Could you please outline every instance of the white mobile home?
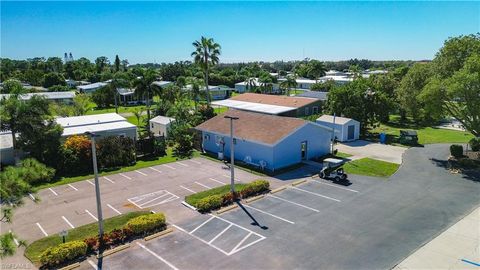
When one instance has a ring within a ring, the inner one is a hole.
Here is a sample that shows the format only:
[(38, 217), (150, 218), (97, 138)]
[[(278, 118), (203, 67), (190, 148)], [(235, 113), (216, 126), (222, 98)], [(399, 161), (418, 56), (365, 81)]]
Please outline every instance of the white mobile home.
[(150, 130), (154, 135), (155, 136), (163, 136), (167, 137), (168, 130), (172, 122), (176, 121), (175, 120), (174, 118), (163, 116), (157, 116), (151, 119), (150, 120)]
[(349, 118), (341, 117), (336, 117), (329, 115), (323, 115), (317, 119), (316, 122), (319, 125), (335, 129), (335, 135), (338, 141), (342, 142), (349, 141), (358, 140), (360, 132), (360, 122)]

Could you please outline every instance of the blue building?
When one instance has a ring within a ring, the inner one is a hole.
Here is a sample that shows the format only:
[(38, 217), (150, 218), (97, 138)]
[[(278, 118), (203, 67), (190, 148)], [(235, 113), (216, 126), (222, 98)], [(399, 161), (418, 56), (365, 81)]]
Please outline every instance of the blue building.
[(204, 150), (219, 156), (219, 158), (230, 158), (230, 119), (223, 118), (226, 115), (240, 118), (234, 122), (234, 135), (235, 159), (260, 167), (271, 172), (329, 153), (330, 147), (331, 129), (303, 119), (279, 116), (236, 110), (230, 110), (225, 113), (210, 119), (196, 127), (202, 134), (202, 146)]

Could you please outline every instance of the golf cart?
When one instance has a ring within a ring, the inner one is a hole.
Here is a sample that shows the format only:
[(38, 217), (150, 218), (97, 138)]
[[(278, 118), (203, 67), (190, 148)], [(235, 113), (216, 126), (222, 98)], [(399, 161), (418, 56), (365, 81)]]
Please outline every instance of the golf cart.
[(346, 161), (344, 160), (332, 158), (325, 158), (323, 162), (323, 167), (319, 173), (319, 177), (323, 179), (334, 179), (335, 181), (346, 180), (347, 178), (347, 174), (345, 174), (343, 169), (342, 167), (345, 163)]

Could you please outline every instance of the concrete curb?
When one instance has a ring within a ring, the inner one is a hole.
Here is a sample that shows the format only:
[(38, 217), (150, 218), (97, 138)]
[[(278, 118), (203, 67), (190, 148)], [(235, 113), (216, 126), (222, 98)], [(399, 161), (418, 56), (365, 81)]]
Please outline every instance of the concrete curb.
[(216, 214), (221, 214), (236, 208), (239, 206), (236, 204), (232, 204), (232, 205), (219, 209), (221, 210), (216, 211)]
[(60, 270), (69, 270), (80, 267), (80, 263), (78, 262), (76, 262), (76, 263), (68, 265), (64, 267), (59, 269)]
[(285, 186), (284, 186), (277, 188), (271, 191), (270, 193), (273, 194), (284, 190), (288, 187)]
[(304, 180), (299, 180), (294, 182), (290, 185), (295, 186), (296, 186), (303, 183), (307, 181), (306, 179), (302, 179)]
[(245, 200), (246, 203), (248, 203), (261, 199), (265, 197), (265, 195), (258, 195), (260, 196), (256, 196)]
[(196, 210), (198, 209), (193, 206), (189, 204), (185, 201), (182, 201), (181, 204), (194, 211), (198, 211)]
[(97, 259), (108, 256), (110, 255), (118, 252), (128, 248), (130, 247), (130, 244), (128, 243), (106, 251), (103, 253), (96, 256), (97, 258)]
[(148, 236), (143, 239), (146, 241), (148, 241), (153, 239), (156, 238), (166, 235), (174, 231), (173, 230), (172, 228), (167, 228), (167, 229), (162, 231)]

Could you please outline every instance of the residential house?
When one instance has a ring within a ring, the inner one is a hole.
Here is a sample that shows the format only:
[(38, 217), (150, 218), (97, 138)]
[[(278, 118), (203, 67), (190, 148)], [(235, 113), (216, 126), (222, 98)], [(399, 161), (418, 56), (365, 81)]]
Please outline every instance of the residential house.
[(235, 159), (271, 172), (300, 163), (305, 160), (316, 158), (329, 153), (331, 132), (329, 128), (323, 127), (312, 122), (297, 118), (279, 116), (236, 110), (229, 110), (228, 112), (216, 116), (197, 126), (196, 129), (201, 132), (203, 150), (216, 155), (221, 159), (230, 157), (230, 120), (223, 117), (228, 116), (239, 117), (234, 122), (234, 143), (235, 147), (234, 154)]
[[(64, 92), (47, 92), (31, 93), (27, 93), (20, 95), (19, 94), (19, 99), (24, 100), (28, 100), (32, 98), (34, 96), (41, 96), (50, 101), (52, 101), (63, 104), (72, 104), (75, 96), (75, 92), (71, 91), (66, 91)], [(10, 94), (0, 94), (0, 99), (6, 99), (10, 97)]]
[(319, 113), (321, 106), (321, 101), (315, 98), (297, 97), (292, 97), (280, 95), (273, 95), (250, 93), (245, 93), (226, 100), (216, 101), (212, 102), (213, 105), (222, 106), (240, 110), (256, 112), (267, 114), (296, 117), (301, 117)]

